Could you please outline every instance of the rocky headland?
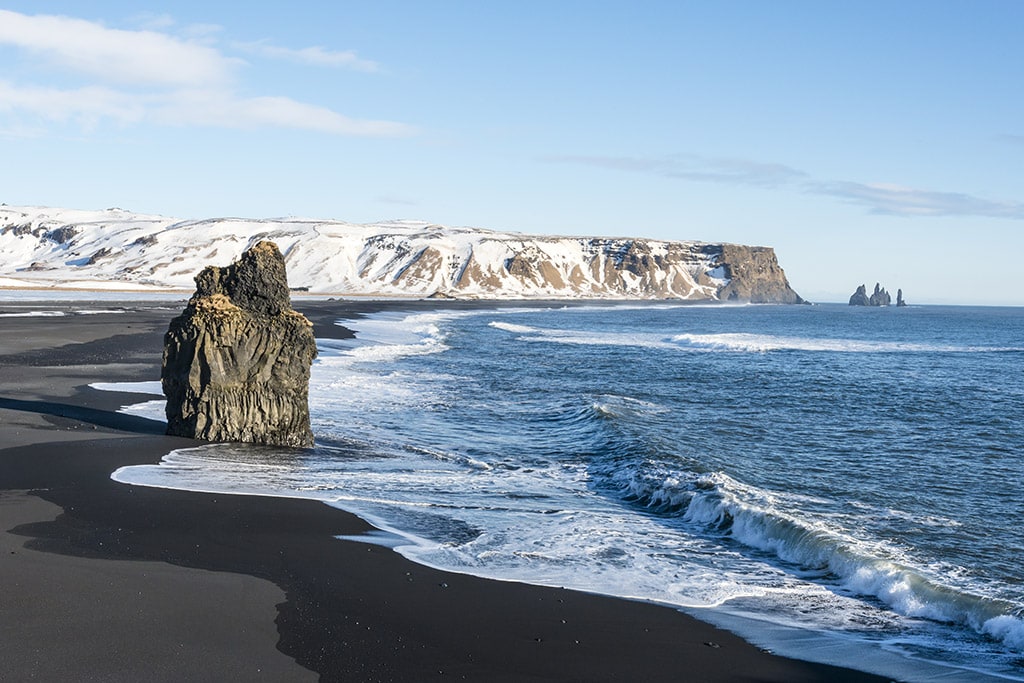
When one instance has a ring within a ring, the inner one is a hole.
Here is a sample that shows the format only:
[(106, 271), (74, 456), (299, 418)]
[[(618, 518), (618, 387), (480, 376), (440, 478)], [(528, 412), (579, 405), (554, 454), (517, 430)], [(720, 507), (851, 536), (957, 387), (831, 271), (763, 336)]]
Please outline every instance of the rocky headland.
[(306, 448), (313, 444), (308, 405), (308, 387), (311, 364), (317, 352), (311, 323), (291, 307), (284, 258), (275, 243), (263, 240), (244, 253), (238, 261), (227, 267), (208, 266), (195, 277), (196, 290), (182, 314), (172, 320), (165, 336), (161, 380), (167, 403), (167, 434), (213, 441), (235, 441)]
[(272, 240), (285, 255), (294, 287), (311, 293), (470, 299), (656, 299), (766, 303), (799, 303), (804, 300), (792, 289), (772, 247), (633, 237), (581, 237), (536, 235), (437, 225), (421, 221), (391, 221), (361, 225), (331, 220), (218, 218), (193, 221), (139, 214), (117, 209), (98, 211), (0, 206), (0, 282), (12, 286), (89, 286), (93, 282), (115, 283), (124, 288), (170, 287), (191, 288), (193, 275), (209, 263), (223, 262), (259, 240)]

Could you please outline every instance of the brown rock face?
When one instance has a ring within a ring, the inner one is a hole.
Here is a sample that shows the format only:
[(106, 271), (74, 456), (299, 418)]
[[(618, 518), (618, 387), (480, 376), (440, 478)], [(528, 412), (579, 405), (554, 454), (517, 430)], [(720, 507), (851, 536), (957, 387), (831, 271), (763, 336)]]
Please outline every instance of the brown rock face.
[(722, 244), (718, 264), (723, 267), (729, 282), (718, 294), (720, 301), (739, 301), (759, 303), (800, 304), (806, 302), (790, 286), (785, 274), (777, 261), (774, 249), (767, 247), (755, 247), (731, 244)]
[(306, 448), (313, 444), (308, 407), (308, 387), (311, 364), (317, 353), (311, 323), (291, 308), (283, 256), (274, 243), (263, 241), (246, 251), (236, 263), (226, 267), (207, 266), (195, 279), (198, 288), (181, 315), (171, 321), (165, 340), (161, 380), (167, 401), (168, 434), (213, 441), (236, 441)]

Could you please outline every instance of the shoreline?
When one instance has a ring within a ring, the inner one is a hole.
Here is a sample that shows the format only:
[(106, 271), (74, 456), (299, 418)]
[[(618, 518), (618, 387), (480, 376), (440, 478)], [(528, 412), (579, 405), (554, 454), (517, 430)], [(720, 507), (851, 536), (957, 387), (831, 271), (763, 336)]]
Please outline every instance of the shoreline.
[[(375, 528), (357, 517), (317, 501), (133, 487), (112, 481), (109, 474), (122, 465), (157, 463), (169, 450), (199, 443), (162, 434), (161, 424), (115, 412), (138, 396), (91, 390), (87, 383), (152, 380), (159, 372), (162, 333), (174, 311), (138, 304), (126, 313), (6, 320), (0, 346), (0, 510), (5, 586), (17, 586), (16, 598), (3, 603), (5, 652), (0, 678), (78, 678), (171, 680), (189, 675), (217, 678), (246, 674), (280, 680), (420, 680), (453, 676), (470, 680), (654, 680), (873, 681), (888, 678), (768, 654), (738, 637), (670, 607), (567, 590), (483, 579), (435, 570), (413, 563), (378, 543), (334, 538), (360, 536)], [(314, 322), (318, 336), (352, 336), (334, 320), (385, 310), (436, 310), (460, 302), (304, 301), (297, 296), (294, 305)], [(493, 302), (466, 302), (465, 306), (492, 306)], [(54, 575), (62, 577), (55, 594)]]

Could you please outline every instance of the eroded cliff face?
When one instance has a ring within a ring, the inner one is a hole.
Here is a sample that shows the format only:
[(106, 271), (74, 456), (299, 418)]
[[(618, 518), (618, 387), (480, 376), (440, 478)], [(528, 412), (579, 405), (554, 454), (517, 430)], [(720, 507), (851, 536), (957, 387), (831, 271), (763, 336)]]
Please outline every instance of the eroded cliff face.
[(359, 275), (361, 287), (380, 291), (392, 289), (424, 295), (463, 298), (585, 298), (673, 299), (767, 303), (803, 303), (803, 299), (791, 288), (772, 248), (736, 245), (615, 238), (517, 238), (488, 238), (456, 249), (433, 243), (415, 250), (406, 240), (392, 240), (379, 244), (362, 263)]
[(420, 221), (394, 221), (366, 224), (304, 219), (216, 219), (189, 221), (139, 215), (115, 209), (99, 212), (23, 207), (0, 207), (0, 276), (11, 275), (33, 285), (54, 282), (120, 281), (127, 286), (191, 286), (193, 275), (208, 263), (225, 261), (260, 240), (273, 240), (285, 254), (291, 283), (317, 293), (396, 296), (514, 299), (676, 299), (703, 301), (794, 303), (802, 299), (792, 290), (771, 248), (727, 244), (630, 238), (546, 236), (442, 226)]
[(195, 277), (197, 289), (183, 313), (171, 321), (165, 340), (161, 380), (167, 401), (168, 434), (213, 441), (235, 441), (298, 447), (312, 446), (313, 438), (309, 423), (308, 388), (311, 364), (317, 352), (311, 322), (291, 308), (283, 257), (274, 242), (258, 242), (235, 263), (225, 268), (208, 267)]
[(717, 292), (717, 299), (724, 301), (743, 301), (753, 303), (801, 304), (805, 302), (790, 286), (783, 270), (778, 264), (774, 249), (767, 247), (754, 247), (741, 245), (725, 244), (720, 246), (718, 261), (724, 271), (724, 275), (728, 282)]

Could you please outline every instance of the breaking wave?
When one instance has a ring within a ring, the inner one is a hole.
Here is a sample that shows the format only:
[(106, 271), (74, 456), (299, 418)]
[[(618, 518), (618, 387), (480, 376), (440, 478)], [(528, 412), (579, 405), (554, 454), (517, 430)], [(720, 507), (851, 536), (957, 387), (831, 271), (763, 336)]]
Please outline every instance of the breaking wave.
[(930, 353), (1022, 352), (1024, 347), (1000, 347), (964, 346), (888, 341), (797, 337), (744, 333), (723, 333), (719, 334), (682, 334), (673, 336), (670, 340), (685, 348), (697, 350), (728, 351), (762, 353), (777, 351), (798, 351), (852, 353), (899, 353), (903, 352)]
[(499, 321), (494, 321), (489, 323), (489, 326), (493, 328), (515, 333), (524, 334), (529, 334), (541, 331), (536, 328), (524, 325), (515, 324)]
[(967, 346), (890, 341), (782, 336), (750, 333), (729, 333), (707, 334), (685, 333), (666, 337), (639, 332), (596, 332), (592, 330), (548, 329), (495, 321), (490, 323), (491, 327), (519, 335), (518, 340), (523, 342), (569, 344), (589, 346), (623, 346), (656, 349), (666, 349), (695, 352), (725, 352), (764, 353), (784, 351), (855, 353), (990, 353), (1024, 352), (1024, 347), (1012, 346)]
[(858, 539), (836, 525), (799, 513), (800, 503), (793, 495), (751, 487), (721, 472), (660, 476), (645, 475), (633, 470), (606, 473), (626, 501), (701, 529), (705, 533), (717, 534), (756, 550), (766, 552), (805, 571), (818, 575), (820, 581), (833, 582), (850, 594), (875, 598), (901, 615), (969, 627), (978, 633), (994, 637), (1013, 650), (1024, 653), (1024, 605), (985, 596), (981, 592), (944, 583), (925, 567), (916, 566), (900, 549), (876, 540), (869, 543)]

